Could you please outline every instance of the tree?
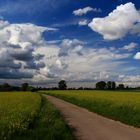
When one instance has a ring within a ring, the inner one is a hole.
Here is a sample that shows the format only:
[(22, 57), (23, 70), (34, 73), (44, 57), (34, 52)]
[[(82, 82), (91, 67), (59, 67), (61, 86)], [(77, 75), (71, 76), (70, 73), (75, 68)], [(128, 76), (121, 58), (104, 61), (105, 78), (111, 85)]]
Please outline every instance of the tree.
[(67, 88), (66, 81), (65, 80), (61, 80), (58, 84), (59, 89), (64, 90)]
[(23, 91), (27, 91), (29, 86), (29, 84), (27, 83), (23, 83), (21, 86), (21, 90)]
[(97, 83), (96, 84), (96, 89), (100, 89), (101, 90), (105, 89), (106, 85), (106, 82), (102, 81), (101, 81)]
[(11, 90), (11, 86), (7, 83), (3, 83), (5, 84), (1, 85), (1, 90), (4, 91), (10, 91)]
[(112, 88), (113, 90), (116, 89), (116, 84), (113, 80), (112, 84)]
[(113, 82), (109, 81), (107, 83), (107, 89), (110, 89), (108, 90), (112, 89), (112, 83)]
[(119, 84), (118, 87), (118, 89), (125, 89), (125, 88), (124, 84)]
[(113, 81), (108, 81), (107, 84), (107, 89), (111, 90), (112, 88), (114, 90), (116, 87), (116, 83)]

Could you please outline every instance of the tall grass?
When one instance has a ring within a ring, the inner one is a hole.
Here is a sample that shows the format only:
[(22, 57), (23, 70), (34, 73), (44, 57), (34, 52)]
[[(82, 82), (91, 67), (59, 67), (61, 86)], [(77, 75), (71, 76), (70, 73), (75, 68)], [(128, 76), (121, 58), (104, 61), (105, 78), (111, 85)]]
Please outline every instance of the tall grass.
[(71, 133), (68, 127), (62, 119), (60, 115), (58, 110), (51, 104), (47, 101), (45, 97), (42, 97), (42, 102), (41, 106), (40, 111), (37, 118), (36, 118), (32, 127), (28, 129), (28, 131), (19, 136), (14, 136), (12, 140), (73, 140), (74, 138)]

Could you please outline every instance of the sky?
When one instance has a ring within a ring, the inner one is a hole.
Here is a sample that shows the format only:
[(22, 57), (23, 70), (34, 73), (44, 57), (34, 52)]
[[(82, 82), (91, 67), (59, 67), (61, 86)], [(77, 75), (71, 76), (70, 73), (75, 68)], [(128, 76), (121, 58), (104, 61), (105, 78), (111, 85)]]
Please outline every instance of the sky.
[(5, 0), (0, 2), (0, 83), (6, 83), (17, 85), (26, 82), (30, 83), (31, 85), (42, 86), (54, 86), (62, 79), (67, 81), (69, 87), (81, 87), (79, 86), (93, 87), (95, 83), (102, 80), (107, 81), (115, 81), (118, 83), (123, 83), (132, 86), (140, 86), (140, 1), (138, 0), (91, 0)]

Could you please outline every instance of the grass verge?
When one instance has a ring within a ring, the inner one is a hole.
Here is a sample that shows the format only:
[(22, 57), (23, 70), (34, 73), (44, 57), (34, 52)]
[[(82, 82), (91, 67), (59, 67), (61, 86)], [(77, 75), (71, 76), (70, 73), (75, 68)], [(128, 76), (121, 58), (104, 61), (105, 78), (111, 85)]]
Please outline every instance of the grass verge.
[(27, 132), (22, 133), (22, 135), (18, 136), (19, 135), (15, 136), (14, 134), (13, 138), (10, 139), (13, 140), (72, 140), (74, 139), (68, 127), (63, 120), (60, 115), (59, 111), (50, 103), (49, 103), (45, 97), (41, 97), (42, 99), (41, 105), (39, 113), (35, 119), (33, 124), (31, 124)]

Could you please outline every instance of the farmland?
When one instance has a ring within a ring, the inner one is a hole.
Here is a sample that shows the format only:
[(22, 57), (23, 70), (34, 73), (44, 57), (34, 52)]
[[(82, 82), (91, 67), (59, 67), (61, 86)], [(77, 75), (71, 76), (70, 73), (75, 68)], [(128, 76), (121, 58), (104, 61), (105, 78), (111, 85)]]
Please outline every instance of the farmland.
[(4, 138), (6, 139), (10, 137), (12, 134), (17, 132), (18, 131), (19, 133), (24, 131), (28, 128), (29, 122), (30, 124), (39, 109), (40, 103), (40, 97), (37, 95), (33, 95), (30, 93), (26, 93), (20, 92), (22, 93), (0, 93), (0, 131), (1, 129), (0, 133), (1, 139)]
[(124, 123), (138, 127), (140, 127), (140, 93), (138, 92), (132, 92), (122, 91), (124, 92), (118, 91), (95, 91), (97, 90), (89, 91), (83, 90), (79, 91), (73, 90), (69, 90), (65, 91), (45, 91), (43, 92), (65, 100), (77, 105), (80, 106), (87, 108), (89, 110), (97, 113), (112, 119), (123, 122)]
[(59, 113), (48, 101), (38, 94), (33, 93), (29, 92), (2, 92), (4, 93), (0, 93), (0, 140), (22, 140), (49, 139), (53, 139), (72, 140), (73, 138), (69, 130), (61, 118)]

